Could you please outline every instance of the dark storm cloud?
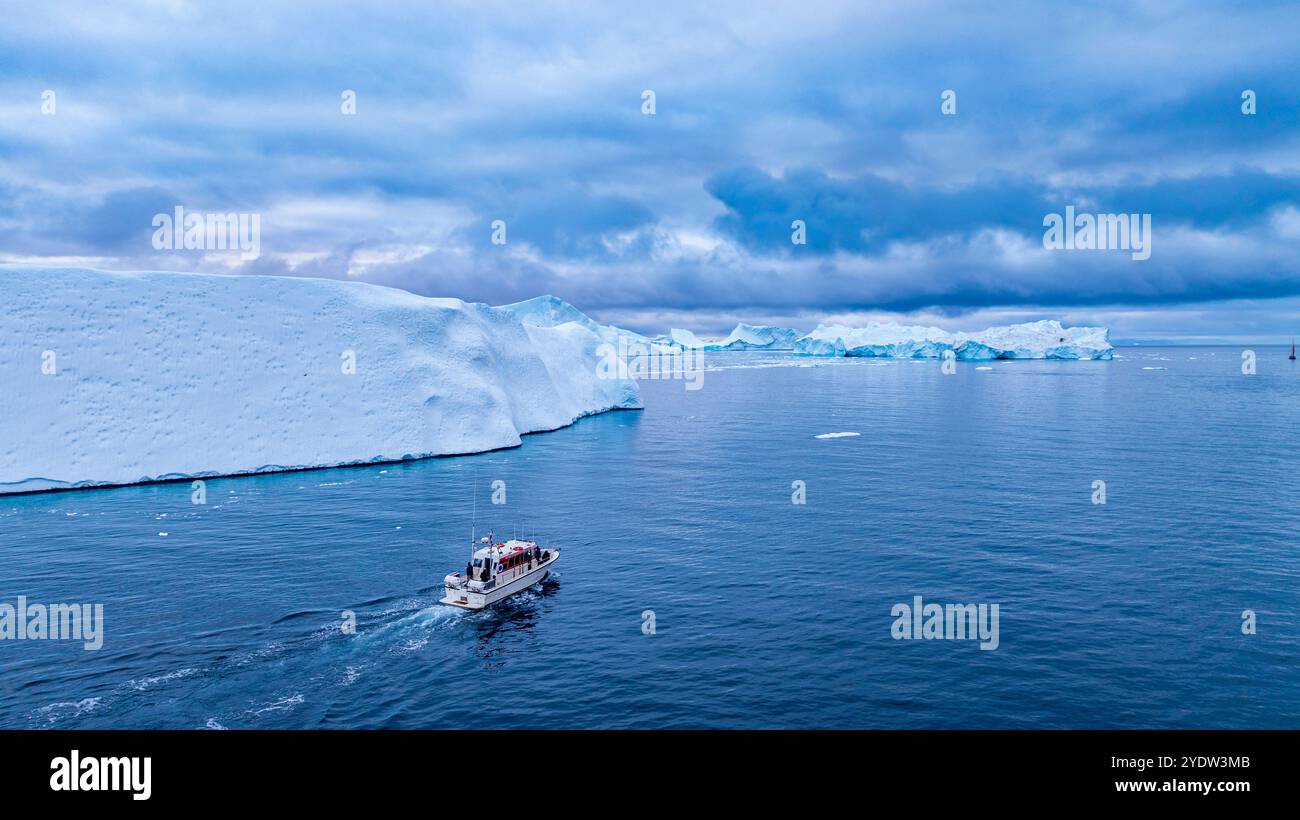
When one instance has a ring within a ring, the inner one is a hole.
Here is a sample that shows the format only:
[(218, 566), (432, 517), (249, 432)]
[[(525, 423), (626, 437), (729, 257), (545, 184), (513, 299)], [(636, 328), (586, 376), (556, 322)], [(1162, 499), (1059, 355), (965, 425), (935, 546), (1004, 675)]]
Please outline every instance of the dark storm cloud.
[[(551, 291), (593, 312), (745, 314), (750, 309), (961, 311), (1020, 305), (1202, 304), (1233, 298), (1272, 299), (1295, 294), (1300, 262), (1297, 198), (1300, 59), (1291, 35), (1300, 19), (1293, 5), (1183, 3), (987, 4), (683, 4), (644, 10), (592, 7), (557, 15), (511, 3), (396, 3), (365, 9), (341, 2), (283, 9), (127, 3), (92, 10), (52, 1), (7, 21), (0, 43), (0, 258), (27, 260), (83, 258), (106, 267), (198, 269), (357, 278), (416, 291), (500, 303)], [(155, 252), (147, 245), (152, 215), (174, 208), (261, 213), (264, 256), (252, 262)], [(1068, 204), (1101, 212), (1150, 212), (1155, 233), (1153, 258), (1140, 264), (1119, 253), (1047, 253), (1041, 248), (1042, 217)], [(494, 219), (508, 222), (508, 247), (488, 241)], [(788, 242), (794, 218), (808, 223), (808, 246)], [(957, 90), (957, 116), (940, 114), (940, 92)], [(58, 93), (58, 114), (39, 113), (44, 88)], [(344, 88), (357, 91), (356, 116), (339, 111)], [(1258, 114), (1242, 115), (1240, 94), (1256, 91)], [(657, 92), (657, 114), (640, 113), (644, 89)]]

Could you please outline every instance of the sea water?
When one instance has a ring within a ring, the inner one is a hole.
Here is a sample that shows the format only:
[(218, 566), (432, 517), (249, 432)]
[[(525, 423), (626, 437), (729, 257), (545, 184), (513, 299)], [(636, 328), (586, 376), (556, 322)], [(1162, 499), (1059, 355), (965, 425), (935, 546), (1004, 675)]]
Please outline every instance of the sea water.
[[(743, 353), (710, 353), (700, 390), (672, 380), (642, 382), (646, 409), (589, 417), (563, 430), (526, 437), (520, 448), (474, 456), (206, 481), (203, 505), (188, 482), (0, 498), (0, 602), (103, 604), (102, 647), (71, 640), (0, 640), (0, 727), (1296, 727), (1300, 717), (1300, 371), (1281, 348), (1257, 348), (1257, 373), (1246, 376), (1238, 348), (1120, 348), (1117, 361), (961, 362), (950, 376), (937, 360), (830, 360)], [(478, 535), (533, 537), (564, 551), (552, 579), (487, 611), (469, 612), (440, 605), (442, 577), (466, 564), (473, 525)], [(924, 602), (998, 606), (997, 647), (948, 636), (899, 638), (893, 610)]]

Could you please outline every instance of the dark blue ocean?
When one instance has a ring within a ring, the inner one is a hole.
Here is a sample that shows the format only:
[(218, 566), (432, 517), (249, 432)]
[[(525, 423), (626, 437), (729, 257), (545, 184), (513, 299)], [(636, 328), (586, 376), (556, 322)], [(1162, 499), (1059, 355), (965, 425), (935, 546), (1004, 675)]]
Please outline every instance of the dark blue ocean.
[[(521, 448), (477, 456), (207, 481), (208, 504), (195, 506), (188, 483), (0, 498), (0, 602), (99, 602), (105, 610), (104, 648), (86, 652), (78, 642), (0, 640), (0, 727), (1298, 727), (1300, 711), (1300, 371), (1281, 348), (1258, 348), (1258, 374), (1243, 376), (1239, 348), (1121, 348), (1116, 362), (963, 362), (948, 376), (936, 361), (798, 360), (759, 354), (712, 354), (701, 390), (687, 391), (681, 381), (643, 381), (645, 411), (609, 413), (526, 439)], [(474, 505), (480, 532), (531, 534), (564, 550), (552, 580), (492, 610), (470, 613), (438, 605), (443, 575), (465, 564)], [(987, 652), (970, 640), (894, 640), (891, 608), (918, 595), (927, 602), (999, 604), (999, 647)], [(492, 505), (492, 481), (505, 481), (506, 505)], [(806, 482), (806, 504), (792, 504), (793, 481)], [(1244, 610), (1255, 612), (1256, 635), (1242, 634)], [(1093, 504), (1095, 480), (1106, 482), (1106, 504)], [(345, 609), (356, 614), (356, 634), (341, 630)], [(645, 611), (654, 612), (654, 635), (642, 632)], [(860, 436), (816, 439), (827, 432), (859, 432)]]

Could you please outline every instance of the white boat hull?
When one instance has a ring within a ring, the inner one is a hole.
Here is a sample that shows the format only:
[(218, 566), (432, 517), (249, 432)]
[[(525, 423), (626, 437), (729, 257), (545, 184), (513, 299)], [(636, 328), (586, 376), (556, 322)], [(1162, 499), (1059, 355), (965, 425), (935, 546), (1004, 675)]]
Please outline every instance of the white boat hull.
[(533, 569), (499, 584), (495, 583), (490, 589), (479, 591), (470, 588), (468, 583), (461, 582), (458, 586), (445, 585), (445, 598), (440, 599), (441, 603), (473, 610), (482, 609), (500, 601), (543, 581), (549, 575), (551, 566), (559, 559), (560, 550), (548, 549), (549, 556), (546, 561), (538, 563)]

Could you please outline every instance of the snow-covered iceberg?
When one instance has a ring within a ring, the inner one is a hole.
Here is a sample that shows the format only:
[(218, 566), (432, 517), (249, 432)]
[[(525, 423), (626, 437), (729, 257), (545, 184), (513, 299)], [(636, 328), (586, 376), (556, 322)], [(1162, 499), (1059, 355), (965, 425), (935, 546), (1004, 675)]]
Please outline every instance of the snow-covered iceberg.
[(523, 321), (515, 310), (420, 296), (366, 283), (297, 278), (0, 266), (0, 493), (319, 467), (485, 451), (519, 444), (523, 434), (560, 428), (588, 414), (641, 406), (635, 381), (602, 377), (599, 334), (580, 315), (545, 327)]
[(798, 331), (788, 328), (752, 325), (739, 322), (729, 335), (722, 339), (701, 339), (689, 330), (675, 329), (670, 330), (669, 338), (673, 344), (688, 349), (710, 351), (730, 351), (755, 350), (784, 351), (793, 350), (795, 342), (804, 334)]
[(705, 349), (708, 344), (713, 343), (713, 340), (700, 339), (691, 331), (683, 329), (673, 328), (669, 330), (668, 339), (671, 344), (687, 349)]
[(822, 325), (793, 343), (795, 352), (804, 355), (825, 356), (909, 358), (940, 358), (946, 350), (952, 350), (960, 360), (1016, 359), (1112, 359), (1113, 353), (1106, 327), (1063, 327), (1059, 321), (1043, 320), (1035, 322), (991, 328), (975, 333), (951, 333), (935, 327), (907, 326), (891, 323), (872, 323), (862, 327), (849, 327), (841, 325)]
[(619, 330), (610, 326), (600, 325), (572, 305), (556, 296), (547, 294), (520, 302), (500, 306), (500, 309), (512, 312), (525, 324), (538, 327), (551, 327), (570, 322), (577, 323), (600, 335), (605, 332)]
[(535, 327), (549, 328), (571, 322), (585, 327), (618, 350), (630, 355), (665, 350), (672, 346), (657, 338), (650, 338), (638, 333), (614, 326), (599, 324), (578, 309), (561, 298), (548, 294), (520, 302), (502, 306), (498, 309), (513, 312), (523, 324)]
[(794, 329), (769, 326), (759, 326), (742, 323), (738, 323), (729, 336), (719, 343), (717, 350), (793, 350), (794, 342), (804, 334)]

